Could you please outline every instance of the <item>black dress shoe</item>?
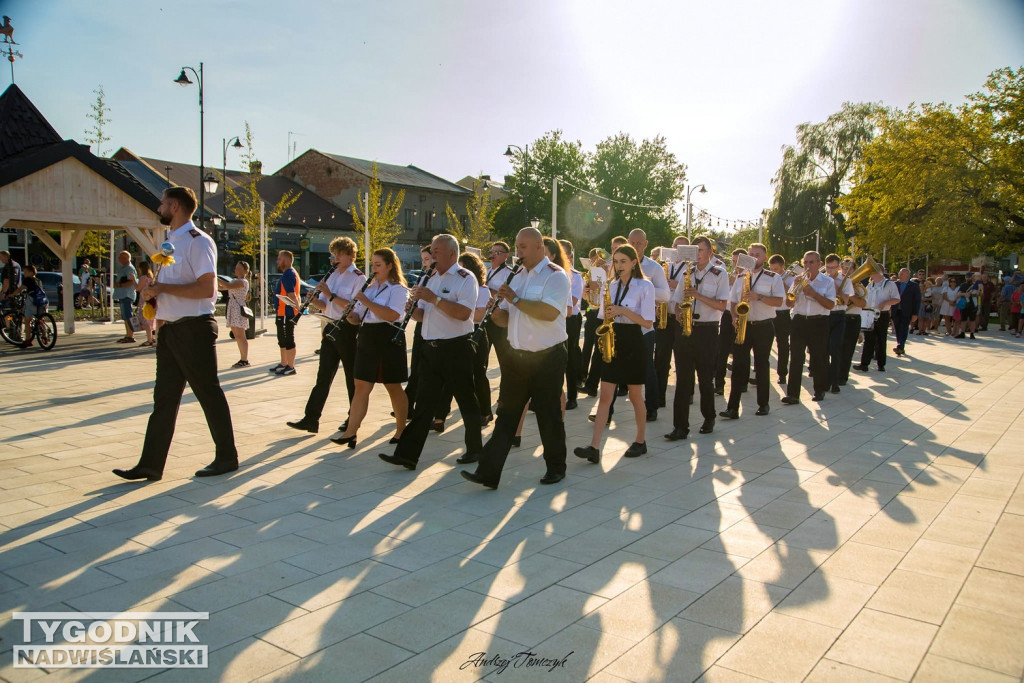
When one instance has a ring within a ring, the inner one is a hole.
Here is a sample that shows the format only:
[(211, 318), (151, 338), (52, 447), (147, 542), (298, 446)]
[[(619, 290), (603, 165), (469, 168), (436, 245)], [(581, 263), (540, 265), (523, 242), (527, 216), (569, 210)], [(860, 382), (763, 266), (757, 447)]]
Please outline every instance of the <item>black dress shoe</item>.
[(398, 444), (400, 440), (400, 438), (396, 436), (397, 437), (393, 437), (389, 440), (389, 444)]
[(756, 377), (752, 377), (748, 379), (748, 384), (751, 385), (756, 385), (757, 383), (757, 379)]
[(848, 380), (844, 379), (838, 382), (838, 386), (845, 386), (848, 384)]
[(521, 436), (513, 436), (511, 440), (511, 446), (516, 448), (521, 447), (522, 441)]
[(490, 484), (483, 480), (479, 475), (474, 472), (471, 472), (467, 470), (462, 470), (460, 473), (462, 477), (469, 481), (493, 490), (497, 488), (497, 484)]
[(826, 398), (825, 397), (824, 393), (816, 393), (812, 396), (812, 400), (816, 402), (820, 402), (824, 400)]
[(445, 428), (444, 420), (435, 420), (431, 424), (430, 430), (435, 431), (439, 433), (443, 432)]
[(714, 391), (715, 395), (722, 396), (724, 396), (725, 392), (724, 385), (723, 387), (717, 388)]
[(203, 477), (216, 476), (232, 472), (238, 470), (238, 465), (237, 461), (229, 462), (220, 462), (216, 461), (195, 472), (195, 477)]
[(886, 372), (886, 370), (884, 366), (880, 367), (879, 367), (876, 369), (880, 372)]
[(388, 463), (405, 467), (407, 469), (412, 470), (416, 470), (416, 463), (411, 461), (399, 458), (396, 456), (388, 454), (378, 454), (378, 457), (382, 460)]
[(578, 447), (574, 449), (574, 453), (577, 457), (585, 459), (592, 463), (597, 464), (600, 460), (600, 451), (596, 448), (592, 446), (585, 447)]
[(788, 405), (797, 405), (801, 402), (797, 397), (786, 396), (781, 399), (781, 403)]
[(343, 433), (347, 431), (349, 422), (348, 418), (339, 426), (338, 431), (339, 431)]
[(346, 446), (351, 449), (354, 449), (356, 445), (356, 435), (353, 435), (349, 437), (343, 437), (331, 438), (330, 441), (338, 445)]
[(113, 469), (112, 472), (116, 475), (127, 480), (140, 480), (144, 479), (150, 481), (159, 481), (162, 477), (162, 473), (145, 468), (137, 466), (127, 470), (121, 469)]
[(576, 400), (567, 400), (565, 407), (566, 410), (570, 410), (577, 409), (578, 405), (578, 404)]
[(598, 390), (595, 388), (592, 389), (588, 388), (584, 388), (583, 391), (588, 397), (596, 397), (598, 394)]
[(708, 434), (713, 432), (714, 428), (714, 420), (705, 420), (699, 430), (699, 433), (704, 434)]
[(683, 440), (688, 438), (689, 429), (674, 428), (669, 434), (664, 435), (664, 439), (671, 441)]
[(297, 430), (310, 432), (311, 433), (318, 433), (318, 422), (316, 421), (310, 420), (305, 417), (297, 421), (291, 422), (286, 422), (287, 426)]
[(647, 447), (645, 442), (642, 443), (638, 442), (633, 442), (629, 448), (624, 452), (624, 457), (631, 458), (638, 457), (647, 453)]
[(740, 416), (738, 410), (728, 409), (727, 410), (719, 412), (719, 416), (728, 419), (739, 419)]
[(855, 365), (854, 364), (853, 369), (863, 372), (867, 372), (869, 370), (869, 366), (863, 365)]
[(457, 464), (470, 464), (478, 462), (480, 457), (478, 453), (466, 453), (460, 457), (456, 460)]
[(835, 394), (839, 394), (840, 390), (838, 384), (833, 384), (830, 388), (830, 393)]
[[(588, 415), (588, 421), (593, 422), (597, 421), (596, 420), (596, 413), (591, 413), (593, 414)], [(605, 426), (610, 425), (612, 420), (611, 415), (609, 415), (609, 416)]]
[(766, 404), (765, 406), (760, 406), (755, 413), (756, 416), (764, 416), (769, 414), (769, 408)]
[(565, 478), (565, 474), (558, 474), (549, 472), (544, 475), (538, 482), (543, 485), (548, 485), (557, 483), (561, 481)]
[(653, 422), (658, 420), (658, 414), (657, 410), (648, 410), (646, 416), (646, 422)]
[(784, 377), (780, 376), (777, 381), (778, 385), (785, 386), (787, 383), (787, 379)]
[(665, 408), (666, 406), (666, 400), (663, 398), (659, 400), (659, 408)]

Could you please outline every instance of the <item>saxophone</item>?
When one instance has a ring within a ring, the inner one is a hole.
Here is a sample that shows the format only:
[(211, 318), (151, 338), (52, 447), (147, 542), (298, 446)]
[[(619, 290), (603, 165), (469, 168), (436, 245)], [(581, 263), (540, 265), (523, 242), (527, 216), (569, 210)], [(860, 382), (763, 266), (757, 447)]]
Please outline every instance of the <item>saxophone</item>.
[[(678, 318), (683, 336), (691, 336), (693, 328), (693, 297), (685, 298), (680, 305), (680, 309)], [(686, 263), (682, 286), (685, 290), (692, 287), (692, 283), (690, 271), (690, 264)]]
[(603, 300), (605, 316), (604, 322), (596, 329), (597, 341), (598, 347), (602, 355), (602, 359), (604, 363), (610, 363), (614, 357), (615, 353), (615, 338), (613, 322), (607, 312), (612, 304), (610, 292), (610, 281), (605, 284), (603, 296)]
[[(747, 328), (747, 320), (750, 310), (750, 306), (749, 302), (741, 300), (736, 306), (737, 326), (735, 340), (735, 344), (740, 345), (744, 345)], [(742, 294), (746, 294), (750, 292), (751, 280), (749, 271), (742, 274), (743, 279)]]
[[(656, 328), (662, 330), (666, 329), (668, 324), (669, 305), (668, 302), (658, 302), (656, 305)], [(669, 278), (669, 262), (666, 260), (663, 264), (666, 280)]]

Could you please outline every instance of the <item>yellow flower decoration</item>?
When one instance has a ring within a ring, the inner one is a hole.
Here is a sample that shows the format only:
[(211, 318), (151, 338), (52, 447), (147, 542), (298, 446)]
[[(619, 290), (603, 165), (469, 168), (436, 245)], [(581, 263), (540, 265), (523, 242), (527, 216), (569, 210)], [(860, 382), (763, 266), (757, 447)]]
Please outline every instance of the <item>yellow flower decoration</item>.
[(153, 320), (155, 317), (156, 311), (154, 307), (151, 302), (147, 301), (144, 305), (142, 311), (143, 317), (147, 320)]
[(156, 264), (160, 266), (170, 265), (175, 263), (174, 257), (170, 255), (165, 255), (161, 253), (158, 253), (151, 256), (151, 260)]

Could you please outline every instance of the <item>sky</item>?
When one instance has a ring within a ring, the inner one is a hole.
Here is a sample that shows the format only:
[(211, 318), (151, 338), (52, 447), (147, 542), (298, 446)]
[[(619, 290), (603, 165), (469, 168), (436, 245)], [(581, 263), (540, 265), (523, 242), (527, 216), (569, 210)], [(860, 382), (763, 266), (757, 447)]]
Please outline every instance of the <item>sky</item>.
[[(447, 0), (314, 1), (270, 2), (263, 0), (0, 0), (0, 10), (11, 19), (23, 58), (15, 62), (15, 81), (63, 137), (84, 141), (95, 90), (102, 84), (110, 110), (105, 155), (124, 145), (142, 156), (199, 164), (198, 89), (173, 84), (182, 67), (204, 65), (206, 165), (222, 165), (222, 139), (242, 134), (248, 121), (266, 173), (289, 161), (289, 131), (299, 154), (309, 149), (403, 165), (412, 164), (452, 181), (483, 173), (499, 179), (512, 169), (503, 154), (508, 144), (524, 145), (556, 128), (589, 150), (606, 137), (625, 131), (637, 140), (663, 135), (693, 185), (704, 184), (709, 192), (694, 195), (694, 205), (724, 219), (755, 220), (773, 201), (772, 179), (799, 123), (822, 121), (847, 101), (872, 101), (903, 108), (914, 102), (962, 102), (996, 67), (1024, 65), (1024, 0), (742, 0), (702, 1), (518, 0), (514, 2)], [(231, 149), (227, 166), (238, 168), (238, 155)], [(10, 83), (10, 69), (2, 69), (0, 84)]]

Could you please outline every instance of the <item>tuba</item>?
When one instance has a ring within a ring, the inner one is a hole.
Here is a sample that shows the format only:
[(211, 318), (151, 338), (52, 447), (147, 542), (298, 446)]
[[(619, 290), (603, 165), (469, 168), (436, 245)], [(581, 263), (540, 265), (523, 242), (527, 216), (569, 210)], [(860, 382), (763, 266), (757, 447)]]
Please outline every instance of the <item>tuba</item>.
[(610, 281), (605, 284), (603, 296), (603, 301), (605, 313), (605, 317), (604, 322), (596, 329), (597, 343), (604, 363), (610, 363), (614, 357), (615, 353), (615, 335), (613, 326), (613, 322), (608, 315), (608, 310), (612, 304), (610, 292)]
[(882, 269), (869, 255), (863, 264), (855, 269), (848, 275), (844, 277), (842, 283), (837, 285), (837, 304), (841, 305), (840, 298), (840, 294), (842, 287), (846, 281), (853, 281), (855, 295), (860, 298), (864, 298), (866, 291), (865, 287), (861, 284), (861, 280), (874, 273), (885, 274)]
[[(735, 345), (744, 345), (747, 328), (747, 320), (750, 310), (750, 306), (749, 302), (741, 300), (736, 306), (737, 325), (736, 330)], [(746, 294), (750, 291), (751, 283), (751, 279), (749, 270), (741, 275), (743, 279), (742, 294)]]
[[(669, 302), (658, 302), (656, 305), (656, 328), (662, 330), (666, 329), (668, 324), (669, 306)], [(663, 265), (667, 281), (669, 277), (669, 261), (664, 261)]]
[[(693, 328), (693, 298), (685, 298), (680, 305), (678, 318), (681, 328), (682, 335), (687, 337), (691, 336)], [(691, 288), (692, 282), (690, 272), (690, 264), (686, 263), (682, 285), (685, 290)]]

